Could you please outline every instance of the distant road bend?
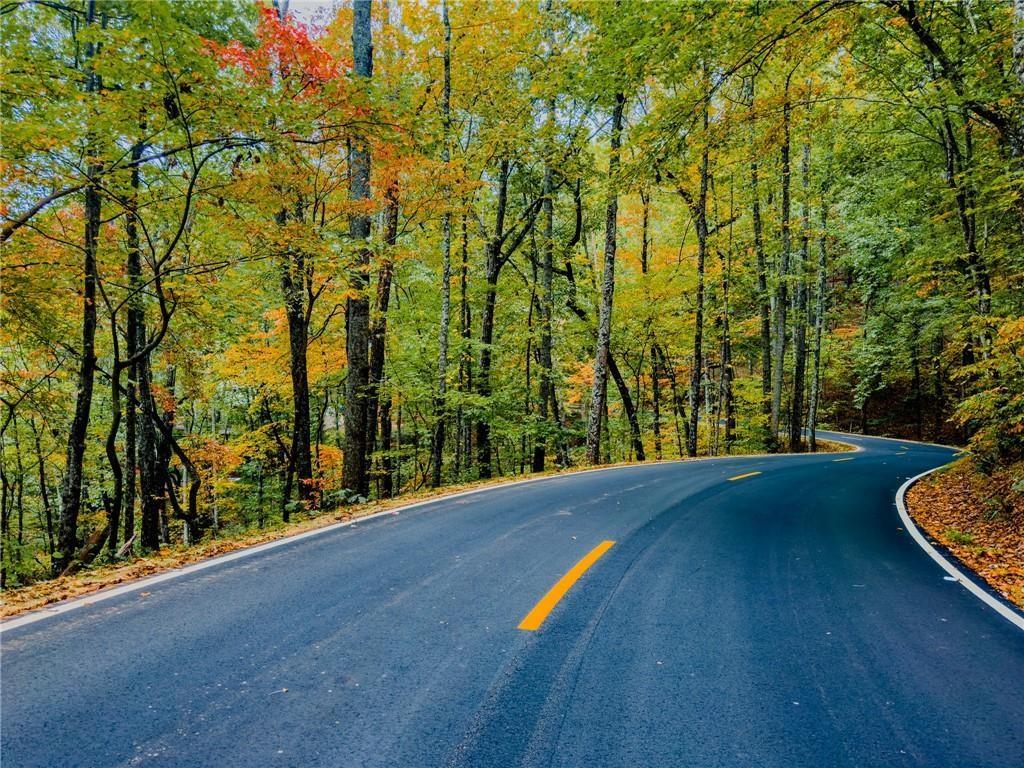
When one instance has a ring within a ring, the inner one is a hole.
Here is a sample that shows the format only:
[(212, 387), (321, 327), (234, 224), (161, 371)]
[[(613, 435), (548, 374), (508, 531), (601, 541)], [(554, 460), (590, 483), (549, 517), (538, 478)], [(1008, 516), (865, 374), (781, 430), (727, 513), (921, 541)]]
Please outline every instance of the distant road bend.
[(473, 767), (578, 766), (1024, 766), (1024, 632), (953, 581), (903, 530), (893, 496), (905, 479), (950, 460), (950, 449), (845, 435), (859, 453), (742, 458), (642, 465), (560, 476), (451, 498), (295, 541), (2, 632), (2, 765), (14, 768), (105, 768), (109, 766)]

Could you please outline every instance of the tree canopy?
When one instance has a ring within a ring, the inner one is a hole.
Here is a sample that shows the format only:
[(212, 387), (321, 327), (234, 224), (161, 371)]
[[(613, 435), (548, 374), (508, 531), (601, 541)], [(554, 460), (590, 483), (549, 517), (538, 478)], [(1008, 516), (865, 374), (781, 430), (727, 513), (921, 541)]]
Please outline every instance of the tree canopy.
[(300, 18), (285, 0), (26, 0), (2, 3), (3, 249), (0, 335), (3, 585), (27, 583), (95, 559), (123, 557), (439, 485), (593, 463), (816, 448), (818, 427), (967, 444), (990, 470), (1024, 457), (1024, 2), (580, 2), (576, 0), (337, 3)]

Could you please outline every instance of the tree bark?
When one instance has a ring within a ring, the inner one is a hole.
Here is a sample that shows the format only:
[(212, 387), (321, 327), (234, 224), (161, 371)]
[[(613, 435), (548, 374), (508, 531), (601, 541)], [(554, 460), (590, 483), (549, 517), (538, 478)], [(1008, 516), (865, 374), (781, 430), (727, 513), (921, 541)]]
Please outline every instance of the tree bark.
[[(485, 275), (486, 285), (485, 300), (481, 321), (481, 344), (477, 380), (477, 393), (487, 402), (491, 396), (491, 381), (490, 377), (497, 287), (497, 283), (502, 265), (501, 245), (504, 234), (510, 164), (508, 158), (502, 158), (500, 162), (494, 234), (487, 242), (485, 256)], [(477, 455), (479, 478), (490, 478), (492, 474), (492, 452), (489, 416), (485, 416), (477, 420), (476, 429)]]
[(637, 413), (637, 409), (629, 390), (628, 385), (621, 374), (613, 355), (609, 353), (607, 358), (608, 362), (608, 369), (616, 386), (623, 404), (623, 408), (630, 428), (632, 448), (637, 461), (645, 461), (646, 459)]
[[(498, 278), (503, 265), (516, 251), (532, 228), (542, 201), (539, 197), (523, 211), (520, 225), (506, 230), (505, 224), (511, 164), (509, 158), (502, 158), (499, 163), (499, 172), (494, 232), (488, 237), (485, 249), (485, 273), (486, 285), (485, 300), (481, 322), (481, 341), (477, 380), (477, 392), (485, 402), (489, 403), (492, 391), (491, 374), (495, 315)], [(485, 414), (478, 418), (476, 425), (477, 459), (479, 475), (482, 479), (492, 477), (492, 448), (489, 415)]]
[(772, 390), (770, 424), (772, 447), (777, 447), (781, 419), (787, 324), (787, 312), (789, 300), (788, 289), (791, 241), (790, 222), (790, 143), (791, 105), (789, 97), (789, 78), (787, 75), (783, 108), (781, 159), (782, 170), (780, 223), (781, 231), (781, 250), (778, 268), (774, 315), (772, 378)]
[(806, 339), (808, 295), (807, 276), (807, 267), (809, 259), (809, 218), (810, 214), (809, 193), (810, 144), (805, 141), (803, 148), (801, 171), (803, 201), (802, 205), (800, 262), (797, 268), (797, 278), (794, 302), (794, 374), (792, 398), (790, 411), (789, 448), (791, 452), (799, 452), (803, 449), (802, 430), (802, 422), (805, 378), (806, 374)]
[(621, 136), (625, 96), (622, 92), (615, 94), (615, 104), (612, 116), (608, 179), (610, 187), (606, 207), (604, 264), (591, 396), (591, 406), (587, 429), (587, 459), (590, 464), (600, 464), (600, 444), (602, 415), (606, 405), (605, 397), (611, 334), (612, 310), (614, 291), (614, 272), (617, 241), (618, 185), (617, 177), (620, 160)]
[[(442, 223), (442, 266), (441, 299), (438, 356), (437, 390), (434, 408), (435, 425), (432, 443), (432, 471), (431, 484), (434, 488), (441, 486), (443, 454), (445, 440), (449, 334), (451, 293), (451, 211), (446, 209)], [(443, 59), (444, 80), (442, 96), (443, 130), (442, 161), (448, 173), (450, 164), (449, 134), (450, 130), (451, 71), (451, 29), (447, 0), (442, 0), (442, 16), (445, 44)]]
[[(546, 461), (546, 450), (550, 425), (549, 414), (554, 408), (553, 357), (552, 323), (554, 310), (553, 275), (554, 229), (553, 174), (555, 117), (556, 105), (552, 95), (546, 102), (546, 123), (547, 137), (543, 184), (541, 257), (539, 306), (540, 312), (539, 360), (540, 365), (539, 398), (539, 416), (542, 426), (542, 430), (535, 443), (532, 465), (533, 472), (543, 472)], [(549, 55), (553, 55), (555, 44), (551, 0), (546, 0), (545, 11), (548, 21), (544, 32), (549, 49)]]
[(703, 335), (705, 288), (705, 268), (709, 234), (707, 220), (707, 197), (709, 181), (709, 155), (707, 131), (709, 119), (706, 101), (702, 119), (704, 130), (700, 169), (700, 186), (697, 198), (691, 206), (694, 217), (698, 244), (696, 269), (697, 281), (695, 301), (695, 324), (690, 386), (690, 418), (686, 444), (688, 456), (693, 457), (697, 456), (699, 416), (701, 396), (701, 385), (703, 373)]
[(828, 204), (823, 185), (820, 216), (821, 232), (819, 236), (819, 249), (817, 269), (817, 295), (815, 305), (812, 379), (808, 414), (809, 446), (811, 452), (817, 452), (816, 434), (819, 402), (821, 393), (821, 363), (822, 341), (825, 317), (827, 310), (827, 238)]
[[(136, 363), (135, 376), (139, 394), (140, 412), (137, 446), (139, 470), (141, 517), (140, 546), (144, 549), (155, 549), (159, 547), (159, 517), (163, 503), (164, 485), (158, 461), (158, 451), (155, 422), (160, 418), (156, 411), (152, 394), (150, 357), (147, 353)], [(140, 309), (136, 328), (138, 345), (143, 345), (146, 333), (144, 317)]]
[[(474, 388), (473, 379), (473, 359), (470, 349), (470, 342), (472, 334), (472, 313), (468, 298), (468, 274), (469, 270), (467, 213), (463, 213), (461, 221), (461, 256), (460, 279), (460, 331), (462, 346), (460, 357), (459, 376), (460, 390), (464, 392), (472, 392)], [(472, 430), (468, 419), (463, 416), (461, 403), (458, 416), (460, 450), (464, 458), (465, 468), (469, 468), (473, 461), (472, 442)]]
[(384, 236), (385, 253), (378, 271), (376, 298), (370, 325), (369, 379), (370, 385), (367, 409), (368, 428), (367, 443), (368, 451), (375, 451), (377, 442), (378, 423), (383, 424), (384, 418), (381, 403), (381, 392), (383, 387), (386, 349), (387, 325), (394, 270), (392, 251), (397, 243), (400, 213), (397, 183), (391, 183), (385, 193)]
[(44, 454), (42, 450), (40, 436), (33, 419), (31, 423), (34, 439), (35, 449), (38, 467), (38, 474), (41, 500), (44, 514), (46, 539), (48, 554), (53, 555), (55, 549), (52, 510), (49, 493), (49, 488), (46, 473)]
[[(369, 495), (367, 458), (369, 366), (368, 357), (369, 327), (369, 300), (366, 294), (370, 256), (368, 244), (371, 222), (368, 213), (360, 212), (350, 217), (349, 234), (358, 247), (357, 263), (351, 273), (351, 286), (357, 295), (346, 301), (346, 347), (348, 366), (346, 382), (345, 445), (343, 461), (343, 485), (363, 498)], [(354, 74), (359, 79), (371, 80), (372, 74), (371, 0), (354, 0), (353, 45)], [(360, 205), (370, 200), (370, 149), (365, 137), (355, 137), (350, 154), (350, 199)]]
[[(721, 356), (722, 360), (721, 385), (722, 392), (721, 397), (724, 401), (725, 435), (725, 454), (731, 453), (735, 437), (736, 424), (733, 381), (734, 375), (731, 330), (731, 313), (730, 296), (733, 243), (732, 224), (730, 223), (728, 248), (723, 256), (722, 285), (723, 299)], [(733, 220), (734, 211), (732, 178), (730, 176), (730, 222)]]
[[(760, 322), (761, 387), (763, 399), (763, 407), (765, 415), (771, 417), (772, 371), (771, 304), (767, 280), (767, 264), (764, 243), (759, 193), (759, 168), (756, 152), (752, 152), (750, 167), (751, 192), (752, 196), (751, 209), (753, 240), (756, 262), (758, 310)], [(754, 102), (754, 81), (751, 77), (749, 88), (749, 95), (752, 113)], [(750, 139), (753, 147), (754, 131), (752, 126)]]
[[(310, 412), (307, 354), (309, 341), (309, 318), (312, 307), (307, 307), (307, 267), (305, 257), (301, 251), (287, 247), (281, 257), (280, 276), (285, 305), (289, 336), (289, 363), (292, 388), (293, 426), (290, 453), (290, 462), (298, 479), (299, 497), (305, 504), (316, 506), (313, 482)], [(283, 500), (284, 505), (283, 518), (286, 523), (289, 519), (289, 497)], [(283, 226), (287, 219), (287, 212), (282, 209), (277, 218), (279, 226)]]
[[(61, 497), (61, 510), (58, 529), (58, 549), (53, 560), (53, 575), (58, 575), (70, 565), (77, 551), (78, 519), (82, 506), (83, 466), (91, 408), (96, 363), (95, 340), (97, 319), (96, 308), (97, 269), (96, 260), (102, 207), (99, 186), (89, 182), (84, 191), (84, 226), (82, 314), (80, 356), (76, 401), (73, 419), (68, 433), (65, 474)], [(93, 62), (98, 46), (91, 41), (84, 44), (86, 79), (85, 89), (87, 94), (95, 94), (100, 88), (99, 76), (95, 73)], [(88, 0), (86, 7), (86, 24), (89, 28), (95, 24), (96, 8), (95, 0)], [(93, 161), (86, 170), (90, 179), (97, 178), (102, 167)], [(94, 140), (90, 137), (86, 157), (92, 156)]]

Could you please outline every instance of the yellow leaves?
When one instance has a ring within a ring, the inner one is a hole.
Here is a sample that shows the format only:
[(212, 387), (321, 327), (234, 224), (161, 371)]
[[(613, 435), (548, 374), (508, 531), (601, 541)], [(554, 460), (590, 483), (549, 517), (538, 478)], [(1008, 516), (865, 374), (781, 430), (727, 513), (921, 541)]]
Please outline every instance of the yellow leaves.
[[(219, 379), (269, 394), (275, 394), (286, 400), (291, 397), (290, 354), (287, 319), (284, 309), (272, 309), (265, 313), (261, 325), (231, 344), (213, 363), (213, 372)], [(309, 343), (307, 351), (308, 376), (310, 385), (315, 387), (325, 377), (338, 374), (347, 364), (343, 342), (333, 334), (327, 333)], [(344, 290), (331, 294), (331, 300), (342, 301), (353, 292)], [(336, 326), (340, 321), (334, 317)], [(318, 324), (314, 321), (314, 331)]]
[(580, 406), (589, 400), (594, 374), (592, 361), (587, 360), (578, 364), (573, 372), (567, 376), (566, 401), (569, 406)]

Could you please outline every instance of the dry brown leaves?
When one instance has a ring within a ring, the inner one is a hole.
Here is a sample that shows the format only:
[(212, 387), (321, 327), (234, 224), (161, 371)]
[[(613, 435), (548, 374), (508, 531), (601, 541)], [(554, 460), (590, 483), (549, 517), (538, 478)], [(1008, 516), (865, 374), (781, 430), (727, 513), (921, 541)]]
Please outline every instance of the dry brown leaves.
[(998, 472), (992, 477), (980, 474), (968, 458), (956, 463), (948, 470), (936, 474), (914, 485), (907, 494), (908, 511), (919, 526), (933, 538), (941, 543), (999, 592), (1017, 605), (1024, 608), (1024, 498), (1011, 490), (1012, 477), (1020, 477), (1023, 469), (1020, 465)]

